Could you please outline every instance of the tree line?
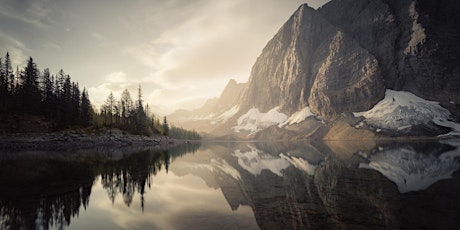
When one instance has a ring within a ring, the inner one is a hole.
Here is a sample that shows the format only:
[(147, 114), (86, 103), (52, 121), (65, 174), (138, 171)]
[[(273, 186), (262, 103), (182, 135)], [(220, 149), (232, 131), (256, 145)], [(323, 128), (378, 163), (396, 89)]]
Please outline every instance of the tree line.
[(181, 139), (200, 139), (198, 133), (180, 128), (170, 127), (166, 117), (160, 123), (160, 119), (149, 112), (148, 104), (144, 107), (142, 96), (141, 86), (139, 85), (137, 98), (134, 102), (127, 88), (122, 93), (118, 101), (111, 92), (98, 112), (93, 108), (86, 89), (80, 90), (78, 82), (74, 82), (62, 69), (55, 75), (51, 74), (47, 67), (41, 72), (31, 56), (24, 69), (17, 68), (13, 72), (11, 57), (7, 51), (5, 58), (0, 58), (0, 120), (5, 120), (19, 114), (27, 114), (43, 116), (56, 122), (57, 129), (67, 128), (77, 126), (86, 127), (90, 126), (121, 129), (134, 134), (147, 135), (159, 134)]
[(78, 125), (83, 126), (87, 126), (91, 124), (93, 110), (86, 89), (80, 90), (78, 83), (73, 81), (70, 76), (61, 69), (56, 75), (52, 75), (47, 67), (41, 72), (31, 56), (23, 70), (17, 67), (15, 73), (13, 70), (10, 56), (7, 52), (5, 57), (0, 59), (0, 114), (7, 116), (23, 114), (41, 115), (57, 121), (58, 127), (66, 127)]
[(144, 107), (143, 103), (141, 86), (139, 84), (137, 98), (134, 102), (130, 93), (126, 88), (121, 94), (119, 100), (117, 100), (111, 91), (105, 102), (101, 107), (100, 111), (97, 115), (95, 121), (97, 125), (117, 128), (122, 130), (126, 130), (132, 133), (146, 135), (158, 134), (172, 137), (178, 139), (191, 139), (196, 140), (201, 139), (200, 135), (195, 131), (191, 131), (181, 128), (174, 127), (173, 125), (171, 128), (165, 115), (162, 120), (149, 111), (149, 106), (148, 104)]

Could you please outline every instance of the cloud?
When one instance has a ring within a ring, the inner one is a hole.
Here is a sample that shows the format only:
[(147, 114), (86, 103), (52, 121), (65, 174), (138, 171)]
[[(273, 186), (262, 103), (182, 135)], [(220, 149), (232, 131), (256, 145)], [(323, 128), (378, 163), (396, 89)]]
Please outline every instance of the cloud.
[(8, 4), (2, 4), (2, 7), (0, 9), (0, 14), (4, 17), (12, 19), (18, 21), (40, 28), (49, 28), (57, 23), (52, 18), (53, 9), (52, 5), (49, 0), (20, 1), (9, 1), (7, 0)]
[(3, 58), (7, 51), (8, 52), (9, 52), (11, 58), (13, 69), (17, 66), (21, 67), (24, 65), (28, 58), (26, 54), (23, 53), (26, 52), (30, 52), (30, 51), (22, 42), (0, 32), (0, 50), (2, 53), (1, 57)]
[(105, 36), (103, 36), (103, 35), (99, 33), (93, 32), (90, 36), (95, 39), (95, 40), (100, 42), (105, 40)]
[(133, 93), (137, 88), (139, 84), (139, 81), (134, 79), (128, 79), (126, 73), (122, 72), (114, 72), (107, 74), (104, 78), (104, 82), (99, 85), (94, 87), (90, 87), (88, 90), (89, 95), (92, 103), (98, 108), (105, 103), (105, 101), (111, 91), (117, 99), (126, 88)]
[(116, 83), (127, 83), (126, 74), (127, 73), (119, 72), (115, 72), (107, 75), (105, 79), (107, 82)]

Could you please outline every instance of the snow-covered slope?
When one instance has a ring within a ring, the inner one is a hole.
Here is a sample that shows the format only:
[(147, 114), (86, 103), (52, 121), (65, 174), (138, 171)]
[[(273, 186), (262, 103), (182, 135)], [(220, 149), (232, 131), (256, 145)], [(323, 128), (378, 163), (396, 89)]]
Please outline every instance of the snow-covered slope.
[(454, 131), (450, 134), (460, 134), (460, 125), (450, 120), (451, 114), (448, 110), (440, 106), (438, 102), (425, 100), (409, 92), (389, 90), (388, 88), (385, 94), (385, 98), (375, 105), (370, 111), (358, 112), (353, 113), (355, 117), (363, 116), (368, 124), (378, 128), (391, 130), (394, 131), (400, 131), (416, 125), (427, 124), (433, 123), (442, 126), (451, 128)]
[(234, 116), (238, 111), (239, 107), (236, 105), (234, 106), (228, 110), (219, 115), (220, 116), (210, 118), (211, 122), (211, 124), (215, 125), (216, 124), (222, 124), (226, 122), (227, 122), (227, 120)]
[(313, 115), (308, 106), (294, 113), (289, 117), (285, 114), (279, 111), (279, 105), (265, 113), (260, 112), (259, 109), (255, 108), (250, 109), (249, 111), (238, 118), (237, 122), (237, 126), (234, 126), (233, 129), (236, 133), (245, 130), (250, 131), (250, 135), (262, 130), (271, 126), (276, 125), (280, 128), (299, 123), (303, 121), (307, 118)]
[(239, 132), (242, 130), (249, 130), (252, 134), (269, 127), (273, 125), (277, 125), (285, 122), (289, 117), (283, 113), (279, 112), (279, 107), (276, 107), (265, 113), (260, 112), (259, 109), (255, 108), (250, 109), (247, 113), (241, 116), (237, 121), (237, 126), (233, 127), (234, 132)]
[(457, 145), (457, 149), (444, 153), (438, 157), (430, 154), (424, 154), (418, 153), (412, 148), (385, 150), (378, 152), (367, 157), (370, 162), (368, 163), (361, 163), (358, 168), (363, 168), (376, 170), (395, 183), (402, 194), (411, 191), (416, 191), (425, 189), (437, 181), (444, 179), (451, 178), (452, 173), (459, 169), (460, 165), (454, 158), (460, 156), (460, 151)]
[(311, 116), (313, 116), (313, 114), (310, 109), (309, 107), (306, 107), (301, 110), (296, 112), (289, 117), (286, 121), (279, 125), (280, 128), (286, 126), (292, 125), (293, 124), (297, 124), (303, 121), (307, 118)]

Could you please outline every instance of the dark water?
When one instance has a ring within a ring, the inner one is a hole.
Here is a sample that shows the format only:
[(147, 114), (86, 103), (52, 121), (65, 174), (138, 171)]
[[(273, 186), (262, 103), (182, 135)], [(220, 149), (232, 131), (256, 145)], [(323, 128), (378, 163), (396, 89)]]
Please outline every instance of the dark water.
[(72, 150), (65, 152), (0, 152), (0, 229), (223, 229), (404, 229), (457, 229), (460, 222), (460, 143), (452, 141), (440, 142), (385, 143), (359, 142), (290, 143), (212, 143), (190, 144), (166, 150), (147, 148)]

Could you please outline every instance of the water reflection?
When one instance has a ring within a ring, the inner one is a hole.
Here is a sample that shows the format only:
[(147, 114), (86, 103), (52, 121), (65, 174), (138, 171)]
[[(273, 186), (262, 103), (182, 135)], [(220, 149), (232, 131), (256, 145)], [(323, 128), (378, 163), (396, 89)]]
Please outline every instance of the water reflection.
[(392, 145), (387, 147), (380, 147), (370, 155), (362, 154), (370, 162), (366, 163), (360, 163), (359, 168), (373, 169), (379, 172), (396, 184), (401, 193), (413, 191), (423, 190), (439, 180), (451, 178), (452, 174), (460, 168), (460, 164), (454, 158), (460, 156), (460, 152), (455, 149), (443, 152), (442, 146), (434, 149), (427, 153), (427, 148), (416, 150), (414, 145), (404, 145), (396, 146)]
[(102, 184), (112, 202), (117, 195), (121, 195), (126, 205), (130, 205), (136, 192), (141, 195), (142, 208), (144, 204), (143, 197), (146, 191), (146, 186), (150, 186), (152, 176), (164, 166), (167, 170), (171, 159), (179, 157), (188, 152), (194, 152), (199, 148), (199, 144), (190, 144), (166, 150), (162, 150), (147, 148), (140, 149), (138, 148), (121, 150), (124, 155), (120, 154), (120, 149), (94, 149), (63, 153), (24, 152), (2, 153), (0, 160), (0, 182), (2, 186), (0, 190), (0, 229), (41, 229), (56, 228), (61, 229), (71, 224), (71, 219), (78, 216), (82, 206), (85, 211), (89, 204), (90, 194), (96, 178), (100, 175)]
[(61, 228), (68, 226), (77, 228), (92, 227), (102, 228), (141, 229), (149, 228), (188, 229), (192, 226), (202, 229), (260, 229), (411, 228), (436, 228), (449, 229), (456, 228), (459, 223), (460, 203), (459, 142), (398, 143), (352, 142), (290, 143), (256, 143), (204, 143), (200, 146), (191, 144), (173, 149), (163, 150), (145, 148), (103, 149), (63, 153), (27, 153), (3, 154), (0, 158), (0, 221), (2, 229)]

